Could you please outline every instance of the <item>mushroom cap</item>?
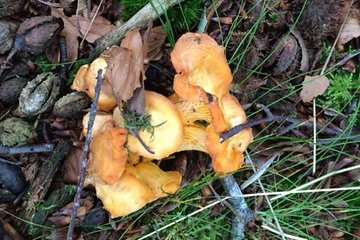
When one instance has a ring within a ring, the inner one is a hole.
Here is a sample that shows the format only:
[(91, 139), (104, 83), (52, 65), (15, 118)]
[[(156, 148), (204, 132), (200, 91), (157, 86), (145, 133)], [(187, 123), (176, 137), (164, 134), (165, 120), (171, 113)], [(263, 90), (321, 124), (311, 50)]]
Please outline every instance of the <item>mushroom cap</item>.
[(175, 171), (170, 171), (166, 172), (162, 170), (155, 164), (151, 162), (143, 162), (133, 167), (131, 164), (127, 164), (125, 170), (119, 179), (113, 184), (107, 184), (97, 176), (88, 176), (86, 182), (94, 185), (96, 189), (96, 193), (98, 197), (104, 203), (104, 208), (110, 212), (112, 218), (127, 215), (142, 208), (147, 204), (160, 198), (174, 193), (179, 189), (181, 181), (181, 175)]
[(129, 151), (145, 157), (153, 159), (162, 159), (177, 151), (182, 142), (184, 130), (181, 116), (179, 112), (171, 101), (162, 95), (151, 91), (145, 91), (146, 107), (145, 112), (151, 116), (151, 125), (154, 126), (154, 132), (152, 134), (145, 130), (140, 131), (139, 134), (141, 138), (145, 143), (154, 153), (154, 154), (149, 153), (142, 145), (137, 138), (131, 135), (128, 136), (128, 142), (127, 144)]
[(175, 171), (164, 171), (159, 168), (155, 163), (151, 162), (142, 162), (135, 166), (128, 165), (127, 170), (130, 172), (143, 182), (147, 184), (152, 190), (154, 194), (153, 202), (159, 198), (164, 197), (170, 194), (174, 194), (180, 187), (181, 182), (182, 178), (179, 172)]
[(201, 87), (206, 92), (216, 96), (220, 98), (229, 91), (232, 80), (232, 75), (225, 56), (223, 46), (218, 45), (216, 41), (206, 34), (200, 33), (186, 33), (179, 38), (176, 43), (174, 49), (171, 53), (171, 60), (177, 73), (174, 82), (174, 89), (182, 98), (186, 98), (189, 94), (184, 93), (180, 88), (184, 88), (188, 91), (191, 90), (193, 95), (194, 94), (199, 91), (189, 86)]
[(119, 180), (112, 184), (111, 185), (107, 184), (97, 177), (92, 177), (88, 178), (90, 183), (95, 186), (96, 190), (96, 194), (98, 198), (102, 201), (105, 209), (110, 212), (111, 218), (113, 218), (121, 216), (125, 216), (140, 209), (153, 200), (154, 195), (150, 187), (128, 171), (125, 170)]
[(243, 165), (244, 159), (243, 153), (252, 140), (252, 130), (249, 128), (244, 130), (232, 137), (228, 139), (222, 143), (220, 143), (219, 138), (219, 134), (215, 130), (213, 125), (209, 125), (206, 130), (206, 148), (208, 152), (212, 159), (212, 166), (215, 172), (222, 174), (232, 172), (237, 170)]
[[(100, 57), (93, 61), (90, 65), (87, 64), (80, 67), (80, 68), (76, 74), (74, 81), (71, 87), (74, 90), (86, 92), (89, 97), (93, 99), (95, 95), (95, 88), (98, 74), (98, 70), (103, 69), (102, 75), (103, 79), (107, 66), (108, 66), (105, 59)], [(99, 97), (98, 106), (101, 110), (108, 111), (112, 110), (116, 105), (116, 100), (112, 92), (112, 88), (110, 82), (104, 79), (101, 89)]]
[(220, 173), (226, 173), (238, 170), (242, 165), (244, 161), (243, 153), (252, 140), (253, 138), (251, 127), (244, 130), (220, 144), (219, 134), (224, 131), (237, 125), (245, 123), (247, 120), (246, 115), (244, 110), (236, 98), (230, 94), (228, 94), (214, 102), (214, 107), (210, 106), (210, 111), (212, 114), (213, 122), (206, 128), (206, 147), (212, 159), (212, 165), (215, 172)]
[[(111, 114), (103, 112), (97, 112), (95, 118), (92, 131), (92, 137), (94, 137), (100, 133), (100, 132), (105, 130), (108, 129), (113, 128), (115, 123)], [(86, 136), (88, 129), (88, 124), (90, 113), (85, 114), (82, 121), (83, 128), (82, 133), (85, 137)]]
[(126, 139), (127, 131), (122, 128), (114, 128), (109, 130), (101, 132), (96, 136), (93, 139), (90, 146), (90, 156), (88, 165), (87, 170), (89, 175), (96, 176), (100, 177), (106, 184), (112, 184), (119, 180), (125, 169), (128, 154), (127, 150), (124, 146)]

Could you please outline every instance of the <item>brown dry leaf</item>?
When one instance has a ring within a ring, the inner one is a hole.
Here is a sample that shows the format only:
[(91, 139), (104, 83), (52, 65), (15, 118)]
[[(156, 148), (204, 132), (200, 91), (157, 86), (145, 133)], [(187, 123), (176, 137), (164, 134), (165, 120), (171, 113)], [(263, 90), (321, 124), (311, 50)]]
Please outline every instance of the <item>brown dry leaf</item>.
[[(115, 27), (111, 22), (106, 19), (98, 14), (95, 17), (92, 23), (91, 22), (92, 18), (89, 18), (85, 15), (87, 14), (87, 10), (85, 8), (82, 12), (82, 14), (78, 16), (74, 15), (69, 18), (69, 22), (70, 20), (74, 26), (78, 26), (79, 25), (80, 36), (83, 37), (86, 33), (90, 24), (91, 23), (91, 26), (85, 38), (88, 42), (93, 43), (99, 38), (106, 34), (107, 33), (113, 30)], [(92, 17), (96, 13), (97, 7), (98, 6), (94, 6), (93, 10), (92, 10), (91, 15)]]
[(359, 37), (360, 35), (360, 11), (356, 9), (352, 9), (350, 13), (350, 16), (345, 23), (341, 33), (340, 34), (339, 40), (337, 45), (340, 50), (343, 50), (343, 45), (355, 38)]
[(74, 61), (77, 59), (78, 55), (78, 47), (79, 43), (77, 37), (81, 35), (78, 29), (69, 18), (64, 15), (63, 10), (64, 9), (51, 8), (51, 15), (62, 19), (64, 23), (64, 28), (62, 32), (66, 39), (67, 51), (68, 61)]
[(305, 102), (310, 102), (316, 97), (323, 94), (329, 85), (330, 81), (329, 80), (326, 76), (305, 76), (305, 78), (303, 82), (303, 87), (301, 91), (300, 96), (304, 103)]
[(130, 99), (133, 95), (134, 90), (142, 86), (142, 83), (145, 78), (144, 69), (144, 58), (143, 43), (138, 28), (128, 32), (125, 37), (120, 46), (112, 46), (109, 50), (105, 51), (102, 55), (107, 61), (108, 67), (105, 74), (105, 78), (110, 79), (112, 84), (113, 92), (117, 100), (118, 105), (120, 105), (121, 101), (126, 101)]
[(157, 26), (159, 27), (150, 28), (149, 27), (147, 31), (149, 31), (148, 36), (145, 32), (144, 37), (144, 42), (146, 53), (146, 62), (153, 61), (151, 60), (156, 61), (160, 60), (162, 56), (161, 47), (164, 43), (166, 38), (166, 33), (163, 28), (162, 26)]
[(64, 168), (64, 172), (63, 179), (65, 183), (71, 183), (75, 184), (78, 182), (78, 178), (80, 174), (80, 164), (82, 153), (82, 149), (78, 148), (73, 148), (69, 154), (67, 156), (64, 161), (63, 168)]

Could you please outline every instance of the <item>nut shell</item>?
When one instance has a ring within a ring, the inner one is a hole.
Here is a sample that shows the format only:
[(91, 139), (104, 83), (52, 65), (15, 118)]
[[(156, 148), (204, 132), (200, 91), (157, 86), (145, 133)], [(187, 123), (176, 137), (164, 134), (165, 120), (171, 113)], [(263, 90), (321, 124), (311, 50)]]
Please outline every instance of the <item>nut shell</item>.
[(27, 84), (26, 86), (22, 91), (19, 100), (19, 106), (18, 110), (20, 114), (28, 117), (35, 116), (50, 110), (53, 106), (59, 94), (60, 90), (60, 80), (59, 76), (50, 72), (48, 73), (43, 73), (39, 75)]
[(68, 94), (59, 99), (54, 105), (53, 111), (52, 113), (55, 117), (68, 118), (78, 118), (82, 116), (81, 112), (87, 108), (89, 107), (91, 102), (89, 97), (84, 93), (80, 92), (74, 92), (69, 94)]

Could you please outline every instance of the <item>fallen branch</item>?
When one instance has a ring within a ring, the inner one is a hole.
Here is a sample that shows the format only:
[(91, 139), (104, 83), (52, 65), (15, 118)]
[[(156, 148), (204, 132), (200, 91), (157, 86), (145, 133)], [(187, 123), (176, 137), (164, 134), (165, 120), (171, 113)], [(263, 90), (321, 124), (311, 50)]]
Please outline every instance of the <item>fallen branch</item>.
[(126, 32), (132, 29), (137, 28), (143, 28), (147, 26), (149, 22), (156, 20), (160, 16), (167, 11), (168, 8), (176, 4), (183, 2), (185, 0), (153, 0), (147, 4), (131, 18), (126, 22), (124, 24), (117, 27), (112, 31), (96, 41), (96, 46), (90, 55), (90, 58), (94, 58), (103, 51), (107, 48), (119, 43), (121, 38), (125, 35)]
[(87, 162), (93, 127), (95, 119), (98, 102), (102, 84), (103, 80), (102, 73), (102, 69), (98, 70), (97, 82), (95, 88), (95, 95), (91, 106), (88, 124), (84, 147), (82, 153), (80, 169), (80, 174), (76, 190), (76, 193), (74, 198), (74, 202), (72, 210), (70, 222), (68, 228), (67, 236), (67, 240), (73, 240), (73, 233), (75, 225), (75, 221), (77, 213), (78, 208), (80, 207), (80, 203), (81, 193), (84, 186)]
[(244, 198), (240, 188), (232, 174), (221, 179), (220, 180), (228, 196), (232, 196), (229, 200), (233, 208), (238, 214), (235, 214), (232, 220), (232, 240), (239, 240), (244, 239), (244, 231), (246, 224), (250, 222), (253, 218), (253, 213), (249, 208)]
[(35, 153), (48, 152), (52, 152), (54, 148), (54, 145), (52, 144), (40, 144), (28, 145), (16, 147), (11, 147), (0, 144), (0, 155), (11, 155), (16, 154)]

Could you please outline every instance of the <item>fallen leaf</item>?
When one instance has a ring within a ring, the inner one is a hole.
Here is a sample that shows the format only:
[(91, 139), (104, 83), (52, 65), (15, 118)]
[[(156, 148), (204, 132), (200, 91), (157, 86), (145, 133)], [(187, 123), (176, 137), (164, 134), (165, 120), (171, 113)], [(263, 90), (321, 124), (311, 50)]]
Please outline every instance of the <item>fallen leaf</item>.
[(148, 28), (148, 35), (145, 31), (144, 38), (144, 48), (146, 52), (146, 59), (145, 61), (146, 63), (150, 61), (156, 61), (160, 60), (162, 56), (161, 47), (164, 43), (166, 38), (166, 33), (162, 26), (152, 28)]
[(343, 45), (355, 38), (359, 37), (360, 35), (360, 11), (356, 9), (352, 9), (350, 13), (350, 17), (347, 20), (340, 34), (338, 44), (337, 44), (339, 49), (343, 51)]
[(300, 96), (304, 103), (305, 102), (310, 102), (316, 97), (323, 94), (329, 85), (330, 81), (329, 80), (326, 76), (305, 76), (305, 78), (303, 82), (303, 87), (301, 91)]
[(51, 15), (62, 19), (64, 23), (64, 28), (62, 32), (66, 39), (67, 51), (68, 61), (74, 61), (77, 59), (78, 55), (78, 49), (79, 43), (77, 37), (80, 36), (80, 33), (76, 26), (69, 20), (69, 18), (64, 15), (63, 10), (64, 9), (51, 8)]
[(64, 161), (63, 168), (64, 168), (64, 172), (63, 179), (65, 183), (70, 183), (75, 184), (78, 182), (78, 178), (80, 174), (80, 163), (82, 154), (82, 150), (79, 148), (73, 148), (69, 154), (67, 156)]
[(114, 94), (118, 104), (120, 106), (122, 101), (126, 101), (130, 99), (133, 95), (134, 90), (142, 86), (142, 82), (143, 82), (145, 78), (144, 69), (144, 57), (143, 44), (141, 36), (138, 29), (133, 30), (128, 32), (125, 37), (120, 46), (114, 46), (109, 49), (101, 55), (105, 58), (108, 65), (107, 69), (105, 73), (105, 78), (111, 79), (111, 83)]
[[(96, 15), (94, 19), (86, 17), (87, 11), (85, 8), (82, 12), (82, 14), (78, 16), (74, 15), (69, 18), (69, 22), (70, 20), (74, 26), (78, 26), (80, 28), (78, 28), (80, 32), (80, 36), (85, 38), (89, 43), (93, 43), (98, 39), (109, 32), (113, 30), (115, 27), (111, 22), (106, 19), (98, 14)], [(94, 6), (90, 16), (94, 16), (97, 10), (97, 6)], [(90, 29), (88, 29), (89, 27), (90, 25)]]

